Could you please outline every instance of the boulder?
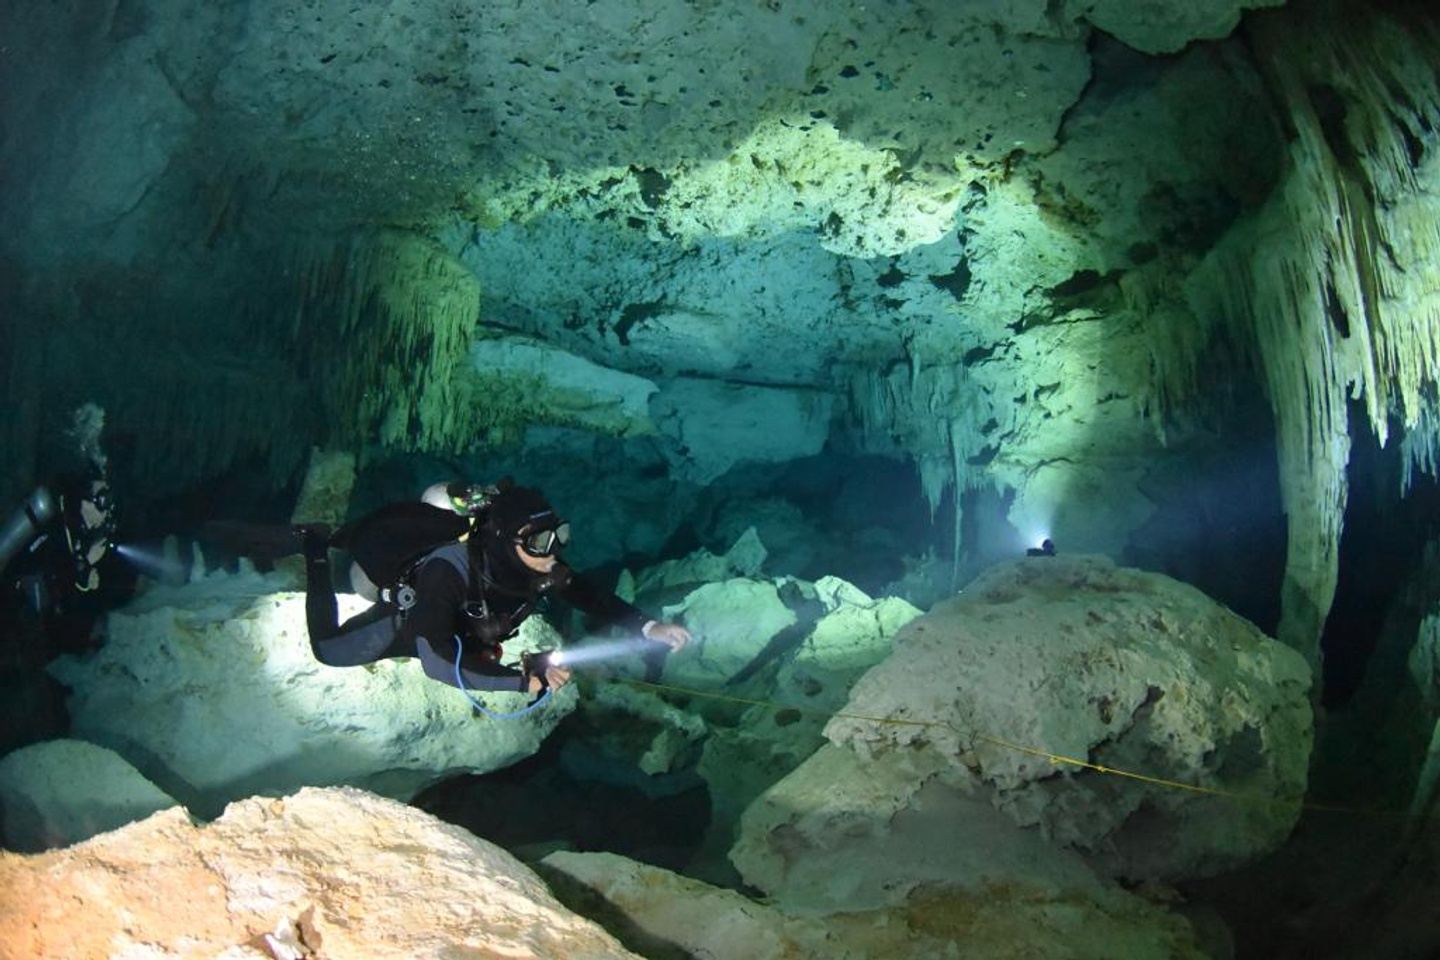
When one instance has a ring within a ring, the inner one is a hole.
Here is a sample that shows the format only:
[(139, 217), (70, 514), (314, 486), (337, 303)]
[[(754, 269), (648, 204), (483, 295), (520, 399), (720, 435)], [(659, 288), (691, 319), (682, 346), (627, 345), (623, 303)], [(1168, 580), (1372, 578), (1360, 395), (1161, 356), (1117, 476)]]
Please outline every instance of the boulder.
[(680, 602), (663, 608), (662, 616), (667, 620), (681, 619), (694, 636), (693, 642), (676, 654), (668, 657), (664, 675), (666, 682), (717, 690), (751, 662), (777, 633), (796, 622), (795, 615), (782, 600), (776, 586), (768, 581), (733, 577), (724, 581), (708, 583), (692, 591)]
[(758, 577), (769, 553), (752, 525), (737, 536), (729, 550), (721, 556), (702, 548), (684, 557), (666, 561), (645, 569), (634, 577), (632, 589), (634, 594), (667, 590), (681, 586), (693, 585), (739, 577)]
[(12, 752), (0, 760), (0, 807), (3, 811), (4, 846), (9, 850), (30, 853), (71, 845), (177, 805), (177, 801), (159, 789), (113, 751), (82, 741), (61, 739), (34, 744)]
[[(824, 730), (829, 744), (747, 810), (732, 858), (747, 881), (772, 893), (809, 902), (884, 902), (909, 885), (939, 881), (973, 888), (1011, 880), (1073, 887), (1086, 872), (1135, 881), (1165, 881), (1215, 874), (1275, 848), (1286, 838), (1298, 815), (1312, 737), (1308, 669), (1300, 656), (1192, 588), (1157, 574), (1119, 568), (1101, 557), (1061, 557), (1018, 560), (990, 570), (963, 592), (900, 630), (893, 654), (857, 682), (844, 709)], [(1143, 781), (1057, 759), (1053, 755), (1159, 779)]]
[(1203, 958), (1187, 922), (1133, 895), (1119, 893), (1097, 898), (1074, 895), (1058, 896), (1011, 886), (998, 886), (982, 892), (931, 890), (895, 908), (865, 912), (796, 914), (773, 904), (758, 903), (740, 894), (608, 853), (555, 852), (542, 860), (542, 869), (562, 900), (588, 913), (619, 915), (625, 929), (618, 933), (632, 949), (652, 957), (702, 957), (708, 960), (783, 960), (794, 957), (833, 957), (848, 960), (895, 960), (945, 957), (996, 960), (1042, 957), (1072, 960), (1122, 957), (1174, 960)]
[[(492, 771), (530, 755), (575, 703), (574, 691), (562, 691), (547, 707), (516, 720), (497, 720), (476, 716), (466, 698), (454, 688), (428, 679), (414, 660), (392, 660), (362, 667), (334, 668), (314, 661), (307, 639), (303, 594), (275, 590), (279, 579), (253, 575), (214, 575), (180, 588), (157, 588), (110, 616), (107, 643), (92, 656), (56, 660), (50, 671), (73, 692), (69, 703), (75, 735), (113, 749), (199, 816), (213, 817), (227, 801), (259, 793), (285, 793), (304, 785), (352, 784), (403, 800), (446, 775)], [(508, 652), (557, 645), (555, 633), (541, 618), (531, 617)], [(512, 709), (525, 703), (519, 694), (488, 694), (483, 698), (499, 709)], [(356, 596), (341, 595), (341, 618), (365, 606)]]
[(411, 807), (351, 788), (306, 789), (283, 799), (251, 798), (231, 805), (215, 823), (196, 827), (176, 808), (72, 848), (34, 856), (0, 855), (0, 958), (63, 957), (80, 960), (122, 957), (203, 957), (287, 960), (316, 957), (423, 960), (461, 957), (630, 958), (635, 956), (593, 923), (566, 910), (531, 871), (508, 853)]
[(708, 879), (733, 880), (723, 854), (732, 845), (741, 813), (765, 790), (800, 765), (824, 743), (821, 731), (830, 714), (845, 704), (851, 685), (868, 669), (889, 655), (892, 635), (921, 612), (900, 598), (873, 599), (856, 587), (836, 577), (825, 577), (808, 589), (822, 613), (795, 648), (780, 655), (774, 678), (763, 678), (739, 692), (777, 704), (750, 707), (736, 719), (715, 715), (697, 768), (710, 787), (712, 818), (710, 829), (690, 871)]

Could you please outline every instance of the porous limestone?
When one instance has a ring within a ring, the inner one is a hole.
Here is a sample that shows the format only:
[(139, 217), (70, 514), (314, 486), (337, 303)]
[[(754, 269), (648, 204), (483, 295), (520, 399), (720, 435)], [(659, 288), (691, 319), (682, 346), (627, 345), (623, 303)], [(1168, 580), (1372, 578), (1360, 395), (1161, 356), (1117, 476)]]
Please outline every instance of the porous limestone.
[(177, 801), (159, 789), (113, 751), (83, 741), (63, 739), (34, 744), (15, 751), (0, 759), (0, 807), (3, 811), (4, 846), (11, 851), (31, 853), (74, 844), (177, 805)]
[(796, 618), (781, 599), (776, 586), (769, 581), (735, 578), (729, 580), (705, 584), (692, 591), (680, 603), (664, 606), (662, 615), (665, 620), (682, 620), (695, 639), (682, 650), (668, 657), (664, 675), (667, 682), (718, 690), (753, 659), (777, 633), (794, 623)]
[(107, 960), (120, 957), (298, 960), (308, 957), (362, 957), (377, 960), (444, 960), (461, 956), (610, 959), (636, 957), (598, 926), (564, 908), (534, 873), (505, 851), (413, 808), (351, 788), (307, 789), (280, 799), (254, 798), (234, 803), (213, 823), (197, 827), (177, 808), (65, 850), (28, 857), (0, 853), (0, 958), (66, 957), (72, 960)]
[(854, 681), (890, 653), (892, 636), (921, 612), (902, 599), (889, 597), (876, 600), (840, 578), (825, 577), (810, 588), (821, 613), (794, 647), (777, 655), (772, 674), (761, 674), (734, 692), (743, 697), (768, 701), (744, 710), (738, 717), (716, 712), (696, 768), (709, 786), (712, 809), (710, 826), (691, 867), (693, 873), (720, 878), (725, 875), (724, 855), (733, 843), (740, 815), (762, 792), (795, 769), (824, 743), (821, 731), (830, 714), (844, 705)]
[(741, 577), (754, 579), (759, 575), (769, 553), (753, 526), (749, 527), (735, 539), (730, 549), (724, 555), (716, 555), (703, 548), (684, 557), (665, 561), (644, 569), (634, 578), (633, 589), (636, 594), (652, 591), (660, 591)]
[[(746, 810), (732, 858), (747, 881), (791, 902), (875, 903), (920, 882), (950, 882), (971, 888), (1016, 877), (1029, 884), (1073, 886), (1088, 874), (1158, 881), (1214, 874), (1272, 849), (1285, 839), (1298, 816), (1312, 735), (1308, 699), (1310, 675), (1301, 657), (1193, 589), (1157, 574), (1118, 568), (1103, 558), (1059, 556), (1004, 563), (899, 632), (892, 655), (858, 680), (843, 711), (824, 730), (829, 744)], [(1180, 783), (1142, 782), (1046, 759), (1053, 754)]]
[(701, 485), (709, 483), (737, 464), (748, 461), (781, 462), (820, 453), (829, 435), (834, 396), (824, 392), (806, 392), (697, 379), (677, 379), (663, 383), (650, 409), (659, 430), (673, 441), (666, 449), (675, 476)]
[(959, 960), (1016, 960), (1041, 956), (1063, 960), (1108, 960), (1115, 957), (1162, 960), (1199, 960), (1203, 955), (1187, 922), (1133, 895), (1116, 892), (1094, 896), (1078, 893), (1058, 894), (1002, 884), (980, 892), (931, 889), (895, 907), (871, 911), (792, 913), (777, 904), (756, 902), (739, 893), (607, 853), (556, 852), (541, 861), (541, 869), (562, 900), (585, 912), (599, 914), (595, 898), (626, 921), (613, 926), (630, 947), (653, 957), (679, 952), (709, 960), (783, 960), (794, 957), (830, 957), (848, 960), (926, 960), (943, 957)]
[(356, 459), (353, 453), (337, 450), (324, 450), (313, 447), (303, 484), (291, 517), (291, 523), (325, 523), (333, 528), (341, 525), (346, 519), (356, 478)]
[[(311, 655), (305, 626), (304, 595), (284, 591), (274, 578), (215, 575), (182, 588), (157, 588), (110, 616), (107, 643), (92, 655), (55, 661), (51, 672), (72, 691), (69, 703), (75, 735), (114, 750), (197, 814), (211, 816), (227, 801), (258, 793), (281, 793), (305, 785), (356, 784), (402, 800), (445, 775), (494, 770), (529, 756), (574, 704), (574, 690), (560, 692), (547, 707), (515, 720), (495, 720), (474, 715), (470, 704), (456, 688), (427, 679), (414, 660), (394, 660), (341, 669), (320, 664)], [(541, 618), (531, 617), (508, 652), (557, 646), (555, 633)], [(483, 694), (496, 709), (514, 709), (525, 703), (520, 694)], [(342, 617), (365, 606), (358, 598), (342, 594)]]
[(1192, 41), (1224, 37), (1234, 29), (1244, 9), (1280, 6), (1285, 0), (1197, 0), (1191, 3), (1179, 4), (1156, 0), (1066, 0), (1064, 6), (1067, 16), (1081, 17), (1138, 50), (1154, 54), (1176, 53)]
[(600, 366), (585, 359), (531, 338), (508, 335), (476, 339), (470, 348), (469, 360), (485, 385), (476, 398), (479, 405), (507, 402), (525, 409), (529, 423), (578, 426), (623, 437), (654, 432), (647, 402), (658, 388), (649, 380)]

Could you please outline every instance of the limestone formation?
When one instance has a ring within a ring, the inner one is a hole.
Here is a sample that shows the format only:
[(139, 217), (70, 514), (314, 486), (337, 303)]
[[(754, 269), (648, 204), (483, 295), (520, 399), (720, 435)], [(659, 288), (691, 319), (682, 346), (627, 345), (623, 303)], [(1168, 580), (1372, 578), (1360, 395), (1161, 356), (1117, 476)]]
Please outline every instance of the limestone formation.
[(711, 824), (691, 869), (695, 873), (719, 878), (728, 876), (723, 854), (733, 844), (740, 815), (763, 791), (791, 772), (824, 743), (821, 731), (829, 714), (844, 705), (852, 685), (868, 669), (890, 654), (895, 633), (921, 612), (900, 598), (872, 599), (859, 589), (833, 576), (813, 584), (818, 619), (794, 625), (801, 633), (752, 678), (739, 687), (732, 685), (715, 692), (765, 700), (764, 704), (746, 708), (738, 716), (728, 703), (710, 713), (710, 732), (696, 768), (709, 786), (712, 808)]
[(1162, 0), (1066, 0), (1067, 14), (1080, 16), (1138, 50), (1158, 54), (1174, 53), (1196, 39), (1213, 39), (1225, 36), (1235, 27), (1243, 10), (1248, 7), (1280, 6), (1285, 0), (1199, 0), (1186, 4), (1167, 3)]
[(3, 812), (4, 848), (14, 851), (31, 853), (74, 844), (177, 805), (177, 801), (146, 780), (134, 767), (110, 750), (78, 740), (52, 740), (21, 748), (0, 759), (0, 808)]
[(334, 528), (342, 524), (346, 518), (356, 477), (356, 465), (354, 454), (341, 451), (313, 449), (304, 482), (291, 517), (292, 523), (325, 523)]
[(528, 423), (580, 426), (597, 432), (625, 436), (655, 432), (647, 404), (658, 387), (648, 380), (600, 366), (531, 338), (503, 336), (476, 340), (469, 350), (469, 359), (481, 384), (484, 405), (506, 405), (525, 411)]
[[(655, 6), (488, 3), (460, 10), (436, 0), (342, 10), (288, 0), (239, 9), (115, 7), (77, 27), (64, 7), (6, 11), (0, 29), (20, 52), (0, 67), (9, 118), (0, 164), (16, 172), (16, 201), (0, 210), (3, 243), (26, 268), (100, 272), (139, 260), (133, 297), (75, 298), (66, 315), (115, 333), (82, 352), (75, 378), (98, 378), (127, 343), (175, 342), (181, 317), (212, 316), (223, 330), (144, 358), (144, 385), (116, 387), (115, 415), (196, 446), (177, 463), (162, 440), (139, 435), (136, 472), (180, 488), (262, 451), (278, 486), (317, 440), (452, 454), (517, 446), (535, 421), (631, 435), (650, 430), (634, 401), (653, 382), (672, 493), (740, 464), (805, 454), (836, 440), (916, 461), (933, 508), (949, 496), (961, 530), (965, 490), (1013, 492), (1018, 526), (1043, 517), (1083, 549), (1115, 551), (1151, 511), (1142, 476), (1166, 428), (1183, 456), (1185, 429), (1142, 419), (1214, 319), (1192, 315), (1179, 291), (1194, 256), (1269, 189), (1281, 132), (1243, 46), (1220, 39), (1257, 0), (963, 4), (926, 0), (890, 10), (852, 0), (816, 5), (663, 2)], [(501, 331), (555, 351), (541, 367), (489, 352)], [(196, 369), (225, 369), (219, 400), (195, 406)], [(574, 383), (577, 368), (606, 381), (602, 400)], [(273, 429), (300, 410), (312, 415), (293, 435)]]
[(125, 957), (293, 960), (325, 957), (387, 960), (442, 960), (462, 956), (606, 959), (635, 957), (596, 925), (566, 910), (530, 870), (502, 850), (407, 806), (354, 789), (306, 789), (282, 799), (253, 798), (232, 804), (216, 822), (196, 827), (176, 808), (69, 849), (30, 857), (0, 853), (0, 957), (10, 960), (50, 957), (91, 960)]
[[(73, 691), (69, 702), (75, 735), (111, 748), (199, 815), (212, 816), (228, 801), (258, 793), (282, 793), (306, 785), (357, 784), (403, 800), (444, 775), (498, 769), (531, 754), (573, 705), (574, 691), (562, 692), (549, 706), (518, 720), (500, 721), (476, 716), (460, 691), (426, 678), (415, 661), (394, 660), (361, 667), (333, 668), (314, 661), (306, 636), (303, 595), (285, 592), (283, 583), (255, 576), (216, 575), (178, 589), (157, 588), (110, 616), (106, 645), (89, 657), (61, 659), (51, 672)], [(532, 617), (509, 652), (557, 645), (552, 627)], [(484, 695), (501, 710), (524, 705), (520, 694)], [(342, 618), (364, 607), (357, 597), (342, 595)]]
[(824, 446), (830, 427), (833, 398), (824, 392), (811, 393), (693, 379), (676, 379), (663, 385), (651, 408), (659, 430), (674, 442), (667, 448), (676, 476), (700, 484), (710, 483), (737, 464), (748, 461), (781, 462), (818, 453)]
[(754, 578), (759, 575), (769, 553), (753, 527), (748, 527), (734, 542), (730, 549), (723, 555), (716, 555), (702, 548), (684, 557), (665, 561), (645, 569), (633, 578), (633, 590), (637, 593), (660, 591), (741, 577)]
[(1089, 896), (1077, 893), (1058, 894), (1002, 884), (981, 892), (931, 890), (890, 909), (851, 912), (789, 913), (780, 905), (755, 902), (738, 893), (609, 854), (559, 852), (547, 856), (541, 864), (563, 901), (593, 911), (596, 898), (627, 922), (615, 928), (631, 948), (650, 956), (686, 955), (717, 960), (782, 960), (793, 957), (832, 957), (847, 960), (917, 960), (944, 957), (960, 960), (1015, 960), (1039, 956), (1077, 960), (1122, 957), (1161, 960), (1197, 960), (1204, 956), (1186, 922), (1132, 895)]
[[(1028, 883), (1075, 885), (1090, 872), (1140, 881), (1210, 875), (1266, 852), (1284, 840), (1298, 815), (1310, 745), (1309, 673), (1300, 657), (1193, 589), (1156, 574), (1117, 568), (1101, 558), (1059, 557), (1015, 561), (989, 571), (959, 595), (901, 629), (892, 655), (860, 679), (842, 713), (825, 728), (829, 744), (747, 810), (732, 858), (749, 883), (798, 902), (874, 903), (919, 882), (948, 882), (972, 888), (1014, 876)], [(1131, 780), (1046, 759), (1053, 754), (1213, 791)]]
[(1434, 386), (1440, 371), (1440, 274), (1437, 269), (1440, 167), (1432, 135), (1440, 118), (1440, 82), (1432, 71), (1440, 46), (1432, 28), (1412, 28), (1404, 17), (1353, 18), (1326, 4), (1258, 18), (1255, 34), (1288, 123), (1294, 127), (1280, 184), (1257, 213), (1236, 225), (1214, 248), (1186, 286), (1197, 317), (1246, 334), (1241, 350), (1256, 354), (1275, 416), (1281, 488), (1290, 522), (1281, 637), (1318, 666), (1320, 633), (1336, 591), (1342, 522), (1348, 493), (1352, 400), (1363, 402), (1364, 420), (1383, 444), (1395, 423), (1405, 430), (1406, 476), (1437, 469)]
[(778, 632), (795, 622), (795, 616), (781, 599), (776, 585), (769, 581), (735, 578), (705, 584), (688, 593), (681, 602), (663, 607), (663, 616), (667, 619), (682, 618), (695, 637), (695, 641), (666, 661), (665, 676), (667, 682), (718, 689), (745, 667)]

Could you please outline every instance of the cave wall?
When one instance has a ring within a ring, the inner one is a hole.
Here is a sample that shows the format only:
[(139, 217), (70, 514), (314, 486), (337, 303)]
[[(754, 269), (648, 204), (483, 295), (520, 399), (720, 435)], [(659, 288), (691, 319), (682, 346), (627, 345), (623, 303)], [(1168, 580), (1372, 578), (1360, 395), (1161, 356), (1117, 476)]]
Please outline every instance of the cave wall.
[[(674, 496), (742, 467), (834, 449), (910, 461), (957, 572), (966, 553), (964, 503), (1002, 504), (1015, 546), (1049, 532), (1068, 549), (1121, 553), (1167, 508), (1157, 475), (1216, 460), (1224, 416), (1261, 384), (1275, 416), (1290, 540), (1283, 635), (1310, 650), (1329, 600), (1346, 437), (1334, 397), (1358, 389), (1378, 430), (1396, 415), (1416, 469), (1433, 471), (1433, 280), (1426, 254), (1433, 231), (1433, 30), (1423, 13), (1345, 17), (1346, 4), (1317, 3), (1242, 17), (1237, 2), (1129, 5), (1089, 0), (874, 8), (857, 3), (449, 4), (411, 0), (366, 7), (282, 0), (229, 4), (78, 0), (0, 11), (13, 54), (0, 65), (0, 235), (12, 320), (38, 342), (8, 350), (9, 391), (27, 423), (53, 421), (81, 398), (108, 406), (120, 464), (136, 496), (163, 496), (230, 471), (262, 469), (276, 488), (293, 478), (313, 443), (356, 450), (365, 464), (414, 451), (483, 472), (523, 448), (533, 428), (579, 432), (553, 470), (593, 473), (585, 434), (615, 438), (649, 469), (662, 462)], [(25, 453), (8, 460), (7, 483), (16, 490), (47, 465)], [(669, 519), (633, 542), (655, 549), (675, 526)], [(10, 428), (18, 451), (34, 450), (38, 428)]]

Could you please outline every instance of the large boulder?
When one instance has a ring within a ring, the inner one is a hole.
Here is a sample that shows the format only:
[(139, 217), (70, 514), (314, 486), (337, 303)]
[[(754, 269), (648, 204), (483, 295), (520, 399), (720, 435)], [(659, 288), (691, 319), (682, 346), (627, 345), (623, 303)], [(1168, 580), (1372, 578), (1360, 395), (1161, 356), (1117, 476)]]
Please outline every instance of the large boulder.
[(667, 682), (718, 689), (743, 669), (783, 630), (796, 622), (796, 616), (782, 599), (777, 585), (772, 581), (737, 577), (718, 582), (707, 583), (688, 593), (680, 602), (663, 607), (662, 614), (666, 620), (682, 619), (694, 636), (693, 642), (666, 661), (665, 678)]
[(581, 911), (600, 915), (596, 901), (624, 920), (626, 945), (648, 956), (690, 956), (718, 960), (782, 960), (794, 957), (842, 957), (848, 960), (895, 960), (945, 957), (996, 960), (1042, 957), (1067, 960), (1123, 958), (1163, 960), (1199, 960), (1203, 955), (1187, 922), (1135, 896), (1116, 892), (1098, 897), (1056, 896), (1012, 886), (998, 886), (978, 893), (934, 889), (896, 908), (864, 912), (800, 914), (613, 854), (556, 852), (542, 860), (542, 869), (562, 900)]
[(69, 849), (30, 857), (0, 854), (0, 958), (64, 957), (77, 960), (123, 957), (202, 957), (283, 960), (317, 957), (423, 960), (464, 957), (625, 958), (635, 957), (596, 925), (566, 910), (530, 870), (503, 850), (413, 808), (351, 788), (306, 789), (283, 799), (252, 798), (230, 806), (216, 822), (198, 828), (177, 808)]
[(83, 741), (55, 740), (27, 746), (0, 759), (0, 807), (3, 811), (3, 845), (10, 850), (29, 853), (71, 845), (177, 805), (177, 801), (159, 789), (113, 751)]
[[(746, 698), (768, 701), (738, 713), (711, 712), (710, 735), (699, 758), (698, 771), (709, 785), (712, 807), (711, 827), (689, 871), (710, 880), (733, 881), (733, 872), (725, 858), (743, 811), (763, 792), (801, 764), (825, 742), (821, 732), (830, 713), (844, 705), (854, 681), (890, 653), (892, 636), (921, 611), (903, 600), (891, 597), (875, 599), (842, 579), (829, 577), (800, 588), (813, 596), (795, 606), (803, 613), (819, 617), (799, 623), (793, 647), (773, 652), (775, 665), (735, 692)], [(769, 703), (785, 704), (776, 711)]]
[[(975, 887), (1017, 877), (1028, 883), (1085, 884), (1085, 872), (1137, 881), (1178, 879), (1217, 873), (1277, 847), (1297, 818), (1312, 737), (1308, 670), (1302, 658), (1194, 589), (1160, 575), (1116, 567), (1101, 557), (1057, 557), (1009, 562), (982, 575), (965, 592), (902, 628), (891, 656), (860, 679), (843, 711), (824, 730), (829, 744), (747, 810), (732, 858), (748, 882), (773, 893), (810, 902), (883, 902), (917, 883), (939, 881)], [(1116, 769), (1158, 779), (1144, 781), (1113, 774)]]
[[(477, 716), (459, 690), (428, 679), (414, 660), (391, 660), (364, 667), (334, 668), (315, 661), (308, 646), (303, 595), (277, 590), (278, 580), (251, 575), (210, 577), (179, 588), (158, 588), (110, 616), (106, 644), (92, 656), (57, 660), (51, 672), (73, 691), (69, 702), (75, 735), (117, 751), (149, 778), (201, 816), (213, 816), (228, 801), (258, 793), (285, 793), (306, 785), (352, 784), (403, 800), (448, 774), (490, 772), (533, 754), (547, 734), (574, 705), (574, 691), (563, 691), (546, 707), (518, 719), (498, 720)], [(539, 618), (530, 618), (512, 650), (556, 645), (554, 631)], [(483, 697), (500, 710), (524, 705), (520, 694), (490, 694)], [(365, 605), (356, 596), (341, 595), (343, 617)]]

